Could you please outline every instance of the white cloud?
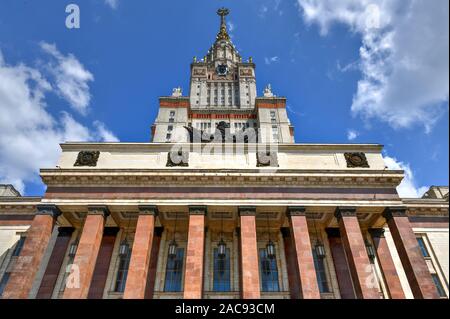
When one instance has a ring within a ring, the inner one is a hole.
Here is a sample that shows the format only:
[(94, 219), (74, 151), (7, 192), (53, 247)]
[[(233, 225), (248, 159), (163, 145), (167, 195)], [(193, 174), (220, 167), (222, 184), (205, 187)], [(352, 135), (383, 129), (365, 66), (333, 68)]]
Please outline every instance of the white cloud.
[(355, 130), (354, 130), (351, 129), (347, 131), (347, 137), (349, 141), (353, 141), (354, 140), (359, 136), (359, 132), (358, 132)]
[(264, 60), (266, 65), (269, 65), (273, 63), (279, 62), (279, 58), (278, 56), (274, 56), (272, 57), (265, 57)]
[(97, 121), (95, 121), (94, 124), (96, 131), (95, 139), (104, 141), (105, 142), (119, 142), (119, 139), (109, 130), (105, 127), (104, 123)]
[(325, 36), (334, 23), (342, 23), (350, 27), (352, 31), (361, 35), (362, 43), (360, 50), (360, 69), (363, 75), (358, 84), (351, 109), (353, 114), (361, 116), (365, 119), (377, 118), (388, 123), (395, 128), (408, 128), (418, 124), (423, 125), (428, 133), (448, 107), (449, 85), (449, 0), (436, 0), (432, 1), (422, 0), (407, 1), (401, 0), (297, 0), (307, 23), (315, 23), (320, 25), (321, 33)]
[(59, 52), (55, 45), (42, 42), (40, 47), (53, 58), (51, 62), (48, 63), (47, 67), (51, 74), (54, 76), (56, 85), (57, 91), (62, 97), (68, 101), (73, 108), (83, 115), (86, 114), (91, 98), (89, 83), (94, 80), (94, 77), (71, 53), (66, 56)]
[(262, 18), (266, 18), (265, 17), (268, 11), (268, 7), (267, 6), (263, 4), (263, 5), (260, 6), (258, 15)]
[(40, 179), (38, 173), (40, 168), (54, 167), (60, 151), (59, 144), (66, 141), (91, 141), (118, 140), (99, 122), (94, 123), (95, 130), (91, 130), (78, 122), (67, 112), (62, 112), (58, 116), (54, 116), (47, 111), (46, 95), (52, 92), (54, 85), (45, 79), (41, 70), (21, 64), (15, 65), (8, 65), (4, 59), (0, 50), (0, 183), (12, 183), (22, 194), (26, 187), (26, 183), (32, 182), (39, 183)]
[(405, 170), (405, 177), (404, 179), (397, 189), (398, 192), (401, 198), (421, 198), (425, 192), (430, 188), (425, 186), (418, 187), (415, 179), (414, 174), (410, 166), (410, 164), (401, 162), (394, 158), (385, 155), (384, 160), (387, 167), (392, 170)]
[(105, 0), (105, 4), (109, 6), (113, 9), (117, 9), (119, 2), (119, 0)]

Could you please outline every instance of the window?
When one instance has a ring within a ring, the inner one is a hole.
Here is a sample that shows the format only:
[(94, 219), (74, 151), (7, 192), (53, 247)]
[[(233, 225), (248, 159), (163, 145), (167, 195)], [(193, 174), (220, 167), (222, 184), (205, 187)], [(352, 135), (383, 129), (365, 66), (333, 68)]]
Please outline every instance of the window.
[(21, 236), (14, 249), (12, 256), (15, 257), (19, 256), (21, 251), (22, 251), (25, 241), (26, 237), (25, 236)]
[(418, 240), (419, 247), (422, 253), (425, 258), (430, 258), (430, 255), (427, 248), (423, 237), (417, 237), (417, 242)]
[(184, 252), (184, 248), (178, 248), (175, 258), (168, 257), (165, 276), (165, 281), (164, 292), (182, 292), (182, 280), (183, 268)]
[(117, 292), (124, 292), (127, 278), (130, 260), (131, 255), (131, 251), (129, 251), (126, 256), (123, 256), (119, 257), (119, 265), (116, 278), (114, 291)]
[(260, 254), (260, 261), (261, 283), (261, 290), (264, 292), (279, 292), (278, 269), (276, 257), (272, 259), (268, 258), (266, 249), (260, 249), (259, 256)]
[(166, 138), (167, 141), (170, 141), (172, 137), (172, 134), (171, 133), (167, 133)]
[(326, 274), (325, 263), (325, 262), (324, 258), (319, 258), (315, 249), (312, 250), (317, 280), (319, 287), (320, 293), (329, 293), (330, 291), (328, 282)]
[(174, 123), (174, 121), (175, 123), (174, 118), (170, 118), (169, 121), (169, 123)]
[(439, 278), (437, 274), (432, 274), (432, 278), (435, 285), (438, 291), (438, 293), (441, 298), (445, 298), (447, 297), (445, 291)]
[(214, 255), (214, 264), (213, 291), (218, 292), (227, 292), (231, 291), (231, 286), (230, 265), (230, 248), (226, 249), (226, 256), (219, 256), (218, 249), (219, 248), (215, 248), (213, 253)]
[(279, 140), (279, 136), (278, 127), (276, 126), (272, 126), (272, 132), (273, 140), (274, 142), (278, 142)]
[(1, 281), (0, 282), (0, 296), (2, 295), (4, 291), (9, 280), (10, 274), (11, 273), (5, 273), (3, 276)]
[(175, 111), (170, 111), (170, 117), (175, 117)]
[(169, 125), (168, 128), (168, 132), (172, 132), (173, 130), (173, 125)]

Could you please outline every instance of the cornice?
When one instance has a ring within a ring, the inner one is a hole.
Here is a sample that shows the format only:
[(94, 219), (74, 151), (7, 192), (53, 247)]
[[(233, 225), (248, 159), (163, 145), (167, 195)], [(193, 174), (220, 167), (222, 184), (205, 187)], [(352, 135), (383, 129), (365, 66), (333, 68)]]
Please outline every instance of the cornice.
[[(84, 151), (88, 150), (103, 151), (114, 151), (123, 150), (139, 152), (141, 151), (158, 150), (165, 150), (170, 149), (174, 146), (194, 149), (203, 146), (210, 145), (212, 144), (180, 143), (125, 143), (121, 142), (113, 143), (97, 143), (75, 142), (61, 143), (60, 145), (63, 151)], [(284, 150), (289, 151), (293, 151), (297, 150), (302, 152), (309, 151), (322, 151), (351, 152), (355, 152), (359, 151), (380, 153), (384, 146), (379, 144), (277, 144), (273, 146), (277, 148), (279, 153)], [(263, 145), (254, 143), (242, 144), (236, 143), (238, 144), (232, 144), (233, 147), (243, 147), (257, 151), (259, 146), (269, 148), (270, 144)]]
[(278, 170), (274, 173), (272, 168), (255, 170), (210, 170), (178, 169), (154, 169), (148, 170), (134, 169), (41, 169), (41, 177), (44, 183), (49, 186), (136, 186), (147, 185), (200, 185), (221, 186), (225, 185), (252, 186), (303, 186), (344, 187), (381, 187), (386, 188), (397, 187), (403, 178), (403, 172), (397, 171), (358, 171), (338, 170), (334, 171), (306, 170)]

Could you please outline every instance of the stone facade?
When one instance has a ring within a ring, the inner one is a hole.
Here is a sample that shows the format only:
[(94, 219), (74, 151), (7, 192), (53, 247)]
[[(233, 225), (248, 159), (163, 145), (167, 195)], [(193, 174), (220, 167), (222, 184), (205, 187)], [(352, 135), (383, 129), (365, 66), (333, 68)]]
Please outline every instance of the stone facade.
[[(221, 26), (215, 42), (204, 59), (195, 59), (191, 66), (191, 84), (189, 96), (184, 97), (180, 89), (175, 89), (171, 97), (160, 97), (160, 111), (153, 127), (153, 143), (64, 143), (56, 168), (42, 168), (41, 176), (48, 189), (43, 197), (23, 197), (9, 186), (0, 186), (0, 294), (2, 298), (102, 298), (106, 299), (227, 298), (301, 298), (307, 299), (372, 298), (448, 298), (449, 272), (448, 187), (433, 187), (422, 199), (401, 199), (396, 190), (405, 172), (388, 169), (383, 160), (381, 144), (295, 144), (292, 127), (286, 114), (286, 98), (275, 97), (269, 85), (261, 97), (257, 96), (255, 68), (251, 58), (244, 63), (228, 37), (225, 21), (227, 10), (220, 10)], [(223, 133), (236, 137), (248, 128), (258, 128), (258, 141), (227, 141)], [(195, 138), (197, 131), (215, 134), (213, 140), (190, 140), (189, 131)]]

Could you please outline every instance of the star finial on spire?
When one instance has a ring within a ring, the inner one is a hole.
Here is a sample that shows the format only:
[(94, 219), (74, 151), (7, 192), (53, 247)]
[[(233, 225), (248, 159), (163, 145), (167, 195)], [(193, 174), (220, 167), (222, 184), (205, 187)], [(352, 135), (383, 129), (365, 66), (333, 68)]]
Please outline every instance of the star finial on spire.
[(229, 40), (230, 38), (230, 36), (228, 35), (226, 22), (225, 17), (230, 13), (229, 9), (225, 8), (220, 8), (217, 12), (217, 13), (221, 18), (221, 23), (220, 30), (217, 36), (217, 40)]

